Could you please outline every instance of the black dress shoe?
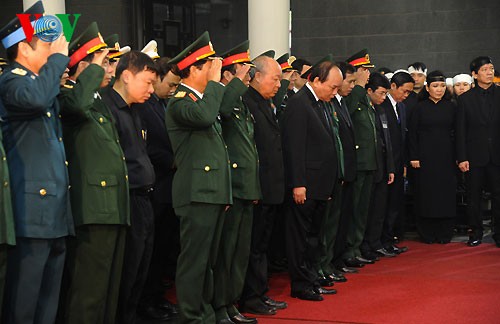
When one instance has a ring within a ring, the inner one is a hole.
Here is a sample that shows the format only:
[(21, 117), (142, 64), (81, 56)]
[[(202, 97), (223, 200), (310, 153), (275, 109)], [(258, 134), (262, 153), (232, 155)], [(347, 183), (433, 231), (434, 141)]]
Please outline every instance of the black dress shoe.
[(451, 242), (451, 240), (449, 239), (441, 239), (437, 241), (437, 243), (442, 244), (447, 244)]
[(393, 253), (384, 248), (383, 248), (376, 250), (377, 253), (382, 256), (387, 257), (394, 257), (398, 254), (394, 253)]
[(468, 246), (473, 247), (480, 245), (482, 242), (482, 240), (474, 238), (470, 238), (467, 243)]
[(322, 294), (324, 295), (331, 294), (335, 294), (338, 292), (334, 289), (325, 289), (321, 287), (316, 287), (318, 288), (314, 288), (314, 292), (318, 294)]
[(179, 311), (177, 305), (174, 304), (167, 300), (163, 299), (158, 303), (158, 307), (165, 310), (171, 314), (176, 315), (180, 312)]
[(317, 279), (320, 286), (325, 287), (330, 287), (334, 285), (334, 283), (332, 279), (325, 277), (321, 277)]
[(345, 266), (346, 267), (342, 267), (338, 269), (343, 273), (356, 273), (360, 272), (356, 269), (351, 267)]
[(216, 324), (234, 324), (234, 322), (228, 318), (224, 319), (218, 320), (217, 319)]
[(247, 317), (241, 314), (238, 314), (231, 317), (230, 316), (231, 321), (237, 324), (255, 324), (258, 322), (256, 318)]
[(162, 321), (166, 321), (171, 320), (173, 316), (167, 311), (160, 308), (156, 307), (150, 305), (143, 308), (138, 311), (139, 315), (144, 318), (150, 320)]
[(370, 251), (371, 252), (368, 252), (362, 253), (362, 257), (367, 260), (373, 261), (374, 262), (379, 261), (379, 259), (378, 255)]
[(359, 261), (355, 258), (350, 258), (346, 260), (343, 260), (347, 267), (361, 268), (364, 267), (365, 263)]
[(336, 282), (346, 282), (347, 280), (347, 278), (342, 274), (340, 274), (332, 273), (327, 276), (331, 281)]
[(292, 291), (291, 293), (291, 297), (300, 299), (304, 300), (315, 301), (322, 301), (323, 299), (323, 297), (322, 296), (311, 289), (307, 289), (309, 290), (299, 291)]
[(376, 261), (366, 259), (360, 256), (356, 256), (355, 259), (365, 264), (374, 264), (375, 262)]
[(408, 247), (405, 246), (401, 247), (394, 245), (392, 245), (393, 250), (398, 254), (400, 254), (408, 251)]
[(278, 301), (274, 300), (269, 297), (265, 295), (262, 298), (262, 300), (266, 306), (272, 307), (276, 309), (285, 309), (288, 307), (287, 303), (282, 301)]
[(258, 315), (274, 315), (277, 313), (276, 308), (267, 305), (259, 299), (254, 299), (247, 301), (241, 306), (240, 307), (240, 312), (253, 314)]

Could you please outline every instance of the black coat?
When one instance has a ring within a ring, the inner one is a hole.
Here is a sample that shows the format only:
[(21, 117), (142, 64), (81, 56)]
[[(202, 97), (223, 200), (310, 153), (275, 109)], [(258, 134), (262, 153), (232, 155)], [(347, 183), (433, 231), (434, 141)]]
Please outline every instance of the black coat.
[(304, 87), (288, 101), (287, 110), (283, 120), (283, 142), (287, 188), (306, 187), (306, 198), (317, 200), (326, 200), (332, 196), (337, 177), (338, 163), (333, 134), (332, 121), (328, 119), (321, 102), (316, 100), (313, 94), (307, 87)]
[(144, 126), (147, 130), (147, 151), (154, 168), (156, 176), (153, 197), (158, 203), (172, 203), (172, 182), (175, 171), (174, 164), (174, 157), (172, 147), (165, 124), (165, 109), (166, 103), (162, 103), (154, 94), (149, 100), (140, 106), (138, 110)]
[[(380, 104), (375, 110), (376, 114), (375, 125), (376, 125), (377, 141), (376, 153), (377, 157), (377, 169), (374, 174), (374, 182), (377, 183), (383, 181), (388, 181), (388, 173), (395, 173), (395, 167), (393, 157), (392, 142), (386, 108)], [(390, 107), (391, 111), (392, 107)]]
[(335, 97), (332, 101), (334, 105), (337, 116), (339, 120), (339, 134), (341, 141), (343, 150), (344, 164), (344, 169), (343, 180), (349, 182), (353, 182), (356, 177), (356, 173), (357, 169), (355, 140), (354, 129), (353, 123), (344, 100), (342, 102), (342, 107)]
[(385, 108), (385, 113), (387, 117), (389, 133), (391, 138), (393, 158), (396, 173), (399, 174), (403, 172), (403, 168), (407, 161), (406, 155), (407, 155), (406, 147), (406, 143), (407, 123), (404, 104), (400, 103), (401, 109), (398, 109), (399, 118), (399, 122), (391, 102), (389, 98), (385, 98), (387, 99), (380, 105)]
[(250, 87), (243, 97), (243, 101), (249, 109), (254, 119), (254, 135), (259, 157), (259, 171), (262, 196), (262, 203), (267, 204), (281, 204), (284, 199), (284, 194), (285, 186), (282, 145), (280, 128), (271, 106), (271, 100), (265, 100), (254, 88)]
[(456, 138), (457, 158), (458, 162), (469, 161), (471, 167), (479, 167), (484, 166), (491, 162), (495, 165), (500, 165), (500, 88), (492, 84), (491, 107), (483, 107), (481, 103), (481, 88), (477, 86), (458, 97), (458, 103), (456, 133)]

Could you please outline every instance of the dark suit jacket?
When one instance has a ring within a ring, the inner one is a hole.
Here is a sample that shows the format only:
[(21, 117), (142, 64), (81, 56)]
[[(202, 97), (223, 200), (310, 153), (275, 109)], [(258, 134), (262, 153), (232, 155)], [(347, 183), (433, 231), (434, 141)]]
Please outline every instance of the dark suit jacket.
[(332, 196), (337, 177), (338, 164), (331, 121), (328, 121), (320, 101), (316, 101), (312, 92), (305, 86), (294, 96), (288, 101), (287, 112), (283, 120), (283, 140), (287, 188), (306, 187), (306, 195), (308, 199), (325, 200)]
[[(376, 150), (377, 156), (377, 169), (374, 175), (374, 182), (377, 183), (383, 181), (387, 181), (389, 173), (395, 173), (395, 167), (393, 157), (392, 143), (388, 119), (386, 110), (384, 106), (380, 105), (376, 107), (376, 118), (377, 144)], [(389, 108), (392, 110), (392, 107)]]
[(259, 171), (262, 195), (262, 202), (265, 204), (279, 204), (283, 202), (284, 198), (284, 190), (285, 186), (282, 145), (280, 128), (271, 107), (271, 100), (264, 99), (255, 89), (250, 86), (248, 90), (243, 96), (243, 101), (246, 105), (252, 114), (255, 122), (254, 129), (254, 135), (259, 157)]
[(144, 126), (147, 130), (147, 151), (155, 172), (155, 184), (153, 194), (153, 198), (159, 203), (163, 203), (172, 204), (172, 182), (175, 171), (174, 164), (174, 156), (171, 143), (167, 131), (165, 124), (165, 114), (166, 110), (163, 105), (165, 104), (154, 93), (149, 100), (142, 104), (138, 105), (138, 111)]
[(403, 168), (407, 161), (406, 156), (406, 134), (407, 130), (406, 121), (406, 116), (404, 107), (400, 103), (401, 108), (399, 110), (399, 122), (391, 102), (389, 98), (385, 98), (387, 99), (380, 105), (384, 108), (388, 123), (388, 128), (390, 133), (392, 146), (392, 150), (395, 170), (396, 173), (403, 173)]
[(469, 161), (471, 167), (479, 167), (484, 166), (490, 162), (496, 165), (500, 165), (500, 88), (492, 84), (493, 90), (493, 106), (485, 111), (482, 107), (480, 95), (481, 88), (476, 87), (463, 94), (458, 97), (458, 105), (456, 134), (457, 156), (458, 162)]
[(355, 181), (356, 175), (356, 153), (355, 142), (354, 127), (351, 118), (344, 100), (342, 102), (342, 107), (336, 98), (331, 101), (333, 101), (334, 106), (337, 113), (337, 117), (339, 120), (339, 135), (341, 139), (343, 151), (344, 161), (344, 171), (343, 180), (349, 182)]

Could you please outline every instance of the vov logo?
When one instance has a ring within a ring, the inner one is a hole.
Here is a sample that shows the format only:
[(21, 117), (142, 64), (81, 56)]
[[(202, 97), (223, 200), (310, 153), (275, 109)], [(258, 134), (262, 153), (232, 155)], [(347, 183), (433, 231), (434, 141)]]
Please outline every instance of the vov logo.
[[(27, 41), (30, 42), (35, 34), (40, 40), (47, 42), (53, 42), (63, 34), (68, 42), (70, 42), (74, 32), (77, 23), (81, 15), (82, 14), (57, 14), (53, 15), (31, 14), (21, 13), (23, 14), (16, 14), (19, 20)], [(35, 16), (36, 20), (33, 24), (30, 20), (31, 15)], [(74, 16), (72, 25), (70, 21), (70, 16)]]

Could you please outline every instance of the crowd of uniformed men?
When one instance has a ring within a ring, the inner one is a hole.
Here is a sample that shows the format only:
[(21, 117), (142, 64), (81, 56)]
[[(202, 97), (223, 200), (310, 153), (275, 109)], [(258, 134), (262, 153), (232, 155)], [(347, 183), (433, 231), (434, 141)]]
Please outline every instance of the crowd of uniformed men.
[[(275, 60), (272, 49), (250, 60), (248, 40), (225, 53), (215, 53), (207, 31), (173, 59), (158, 57), (154, 40), (141, 51), (119, 46), (117, 34), (103, 40), (95, 22), (68, 44), (63, 36), (49, 43), (36, 33), (31, 40), (26, 39), (17, 18), (0, 30), (0, 38), (7, 52), (0, 81), (0, 110), (2, 119), (0, 237), (0, 299), (2, 323), (137, 323), (137, 313), (165, 321), (178, 313), (181, 323), (257, 323), (257, 319), (240, 314), (273, 315), (288, 304), (268, 298), (268, 264), (289, 270), (292, 297), (319, 302), (328, 294), (335, 294), (333, 283), (347, 281), (345, 275), (385, 257), (394, 257), (408, 249), (395, 246), (395, 237), (402, 237), (407, 151), (408, 114), (416, 114), (417, 93), (426, 87), (429, 99), (437, 105), (445, 91), (437, 90), (446, 80), (439, 71), (428, 74), (424, 63), (411, 64), (407, 70), (384, 75), (370, 72), (373, 67), (366, 49), (339, 63), (329, 55), (314, 64), (285, 55)], [(500, 246), (498, 213), (500, 174), (499, 167), (500, 91), (493, 83), (493, 64), (487, 56), (473, 59), (470, 70), (477, 86), (458, 103), (456, 135), (460, 170), (470, 173), (472, 192), (480, 191), (485, 180), (490, 180), (496, 231), (494, 238)], [(438, 216), (422, 223), (419, 233), (427, 243), (447, 243), (451, 238)], [(482, 225), (478, 207), (479, 195), (470, 195), (471, 247), (482, 243)], [(165, 300), (165, 273), (174, 273), (178, 307)], [(410, 159), (414, 169), (425, 168), (439, 152), (427, 154), (424, 149), (417, 149), (420, 156)], [(473, 116), (478, 108), (491, 116), (476, 122)], [(424, 202), (421, 207), (426, 214), (434, 214), (435, 205)], [(43, 13), (43, 5), (39, 2), (25, 12)], [(456, 76), (456, 83), (474, 83), (469, 76)], [(414, 133), (422, 142), (427, 133), (425, 128)], [(424, 189), (429, 180), (423, 176), (418, 182)]]

